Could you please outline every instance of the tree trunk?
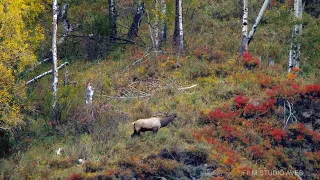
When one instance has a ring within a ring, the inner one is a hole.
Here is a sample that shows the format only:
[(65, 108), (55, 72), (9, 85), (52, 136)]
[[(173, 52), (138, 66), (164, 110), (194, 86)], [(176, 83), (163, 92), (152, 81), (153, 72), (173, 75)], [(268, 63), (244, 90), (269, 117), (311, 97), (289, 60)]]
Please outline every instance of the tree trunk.
[(265, 0), (263, 5), (262, 8), (261, 8), (259, 13), (251, 30), (249, 34), (248, 41), (248, 45), (249, 45), (257, 28), (262, 17), (264, 13), (268, 6), (270, 0)]
[(155, 40), (154, 40), (152, 28), (149, 15), (148, 10), (146, 10), (147, 20), (148, 25), (150, 34), (150, 38), (152, 42), (152, 47), (155, 48), (156, 47), (155, 44)]
[(291, 48), (289, 52), (289, 61), (288, 72), (291, 72), (293, 67), (293, 62), (294, 64), (293, 59), (294, 59), (293, 54), (293, 44), (291, 44)]
[(162, 17), (161, 27), (160, 42), (162, 46), (165, 42), (167, 38), (167, 26), (165, 18), (166, 20), (166, 0), (161, 0)]
[(174, 45), (179, 48), (180, 51), (182, 51), (184, 47), (183, 40), (183, 29), (182, 12), (182, 0), (176, 0), (176, 6), (175, 23), (175, 27), (173, 41), (174, 41)]
[[(299, 68), (300, 66), (300, 44), (301, 43), (297, 42), (302, 32), (302, 24), (296, 24), (294, 27), (292, 34), (292, 40), (290, 48), (289, 57), (289, 67), (288, 69), (289, 73), (295, 66), (295, 68)], [(302, 4), (302, 0), (295, 0), (294, 3), (294, 11), (295, 17), (297, 20), (301, 20), (302, 19), (303, 9)]]
[(247, 52), (248, 50), (248, 35), (247, 37), (248, 33), (248, 0), (243, 0), (243, 14), (242, 23), (243, 21), (242, 28), (242, 40), (241, 53)]
[(137, 36), (138, 36), (138, 32), (140, 27), (141, 21), (145, 11), (144, 8), (144, 3), (140, 1), (138, 5), (136, 14), (135, 14), (133, 22), (128, 33), (128, 39), (134, 41)]
[(112, 37), (117, 37), (117, 16), (115, 6), (115, 0), (108, 0), (109, 10), (109, 19), (112, 31), (111, 34)]
[[(295, 16), (298, 20), (301, 20), (302, 18), (303, 9), (302, 6), (302, 0), (295, 0), (294, 4)], [(297, 42), (295, 48), (296, 52), (295, 55), (295, 60), (294, 67), (299, 68), (300, 64), (300, 44), (301, 43)], [(301, 35), (302, 31), (302, 24), (300, 23), (295, 25), (295, 38), (296, 38), (298, 42), (298, 40)]]
[(57, 44), (59, 45), (63, 43), (68, 35), (73, 29), (73, 28), (69, 23), (69, 19), (68, 21), (67, 14), (69, 5), (67, 2), (63, 7), (61, 15), (61, 19), (63, 26), (64, 33), (63, 33), (62, 37), (58, 40)]
[(295, 33), (293, 28), (292, 35), (292, 40), (289, 53), (289, 63), (288, 72), (291, 72), (293, 68), (295, 65), (295, 56), (296, 58), (295, 53), (296, 53), (295, 48), (296, 50), (295, 45), (295, 43), (293, 42), (295, 38)]
[(94, 88), (92, 88), (91, 83), (88, 83), (86, 95), (86, 105), (91, 105), (92, 103), (93, 96), (94, 92)]
[(57, 36), (57, 25), (58, 11), (57, 0), (53, 0), (53, 15), (52, 26), (53, 30), (52, 35), (52, 60), (53, 68), (52, 66), (53, 78), (52, 86), (53, 96), (53, 100), (52, 104), (53, 110), (53, 115), (56, 121), (57, 113), (57, 100), (58, 82), (58, 77), (57, 58)]
[(158, 22), (159, 18), (158, 11), (158, 0), (155, 0), (155, 18), (154, 29), (154, 33), (155, 37), (154, 38), (155, 42), (154, 46), (156, 46), (153, 48), (158, 49), (159, 45), (159, 29)]

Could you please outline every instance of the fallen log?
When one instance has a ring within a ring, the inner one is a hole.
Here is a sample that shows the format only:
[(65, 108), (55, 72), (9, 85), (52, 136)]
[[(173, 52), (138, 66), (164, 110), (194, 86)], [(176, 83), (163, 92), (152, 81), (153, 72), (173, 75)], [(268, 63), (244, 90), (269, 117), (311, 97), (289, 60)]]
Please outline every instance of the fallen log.
[[(27, 85), (33, 82), (34, 82), (39, 79), (47, 75), (52, 73), (52, 69), (48, 71), (37, 76), (30, 80), (25, 83)], [(65, 62), (59, 66), (58, 69), (58, 70), (64, 67), (70, 63), (67, 62)]]
[(197, 86), (197, 84), (195, 84), (194, 85), (187, 87), (183, 87), (177, 89), (179, 90), (184, 90), (193, 88)]

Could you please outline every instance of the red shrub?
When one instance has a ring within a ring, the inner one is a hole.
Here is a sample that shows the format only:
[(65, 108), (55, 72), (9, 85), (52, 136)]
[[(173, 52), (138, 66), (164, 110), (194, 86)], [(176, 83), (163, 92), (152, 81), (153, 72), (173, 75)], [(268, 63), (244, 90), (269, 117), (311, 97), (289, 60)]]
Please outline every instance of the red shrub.
[(273, 78), (270, 76), (266, 75), (262, 73), (260, 73), (257, 75), (258, 81), (259, 83), (262, 88), (269, 87), (271, 87), (274, 82)]
[(82, 180), (85, 178), (82, 178), (80, 174), (74, 173), (67, 179), (70, 180)]
[(249, 98), (246, 98), (242, 95), (238, 95), (237, 97), (236, 95), (235, 101), (238, 108), (241, 108), (245, 106), (249, 100)]
[(314, 84), (310, 84), (312, 85), (306, 85), (305, 88), (307, 93), (314, 92), (320, 92), (320, 85)]
[(236, 133), (236, 129), (231, 126), (232, 125), (223, 124), (221, 125), (222, 129), (222, 133), (223, 131), (222, 136), (223, 136), (228, 139), (232, 137), (234, 133), (235, 135)]
[(303, 91), (303, 94), (311, 96), (312, 98), (317, 97), (315, 98), (320, 98), (320, 85), (314, 84), (310, 84), (312, 85), (307, 85), (303, 88), (302, 93)]
[(243, 55), (244, 64), (249, 67), (254, 67), (261, 64), (259, 59), (255, 58), (254, 58), (252, 54), (248, 52), (244, 52)]
[(252, 103), (248, 103), (244, 108), (244, 112), (247, 114), (254, 114), (255, 113), (255, 109), (256, 109), (254, 104)]
[(272, 125), (266, 122), (260, 122), (260, 124), (259, 122), (257, 126), (259, 127), (257, 129), (261, 131), (262, 135), (269, 135), (269, 134), (273, 127)]
[(313, 161), (319, 161), (320, 159), (320, 151), (315, 151), (317, 152), (304, 152), (304, 153), (308, 160)]
[(275, 109), (275, 107), (276, 99), (269, 99), (264, 102), (260, 103), (262, 104), (255, 105), (252, 103), (248, 103), (244, 108), (244, 112), (248, 115), (254, 115), (252, 114), (260, 115), (264, 115), (270, 112)]
[(279, 142), (280, 141), (285, 137), (287, 136), (287, 132), (286, 131), (279, 128), (277, 128), (273, 129), (270, 133), (270, 134), (275, 140)]
[(245, 62), (249, 62), (249, 61), (253, 60), (253, 55), (252, 54), (248, 52), (244, 52), (243, 55), (244, 60)]
[(228, 117), (227, 113), (225, 113), (219, 108), (215, 110), (214, 110), (210, 112), (209, 111), (209, 116), (211, 120), (215, 120), (224, 119)]
[(243, 138), (242, 141), (247, 144), (251, 143), (250, 142), (250, 139), (248, 138)]
[(220, 176), (218, 177), (213, 177), (213, 180), (226, 180), (222, 177)]
[(225, 159), (224, 157), (223, 164), (228, 165), (233, 165), (234, 167), (235, 163), (235, 162), (233, 158), (227, 157)]
[(303, 135), (307, 135), (311, 136), (313, 141), (316, 143), (320, 142), (320, 133), (314, 131), (306, 127), (301, 123), (300, 123), (294, 128), (298, 131)]
[(166, 62), (169, 57), (167, 55), (163, 54), (162, 54), (158, 56), (158, 60), (161, 62)]
[(302, 135), (298, 135), (297, 138), (298, 141), (302, 141), (304, 138), (304, 136)]
[(250, 147), (249, 148), (249, 152), (252, 153), (253, 156), (257, 158), (262, 158), (264, 156), (265, 152), (263, 149), (264, 148), (260, 145), (254, 145)]
[(194, 133), (194, 136), (197, 141), (200, 141), (201, 140), (203, 136), (202, 135), (198, 133)]

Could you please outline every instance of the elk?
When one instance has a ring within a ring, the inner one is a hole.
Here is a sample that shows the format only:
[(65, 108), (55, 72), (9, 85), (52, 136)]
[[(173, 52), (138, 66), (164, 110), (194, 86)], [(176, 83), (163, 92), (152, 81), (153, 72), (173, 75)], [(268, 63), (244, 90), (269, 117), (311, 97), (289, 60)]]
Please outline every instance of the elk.
[(153, 133), (157, 133), (157, 131), (161, 128), (166, 126), (171, 122), (177, 117), (177, 113), (172, 113), (172, 114), (166, 117), (153, 117), (146, 119), (140, 119), (132, 123), (133, 124), (134, 132), (131, 136), (132, 137), (141, 135), (140, 134), (140, 132), (151, 131), (153, 131)]

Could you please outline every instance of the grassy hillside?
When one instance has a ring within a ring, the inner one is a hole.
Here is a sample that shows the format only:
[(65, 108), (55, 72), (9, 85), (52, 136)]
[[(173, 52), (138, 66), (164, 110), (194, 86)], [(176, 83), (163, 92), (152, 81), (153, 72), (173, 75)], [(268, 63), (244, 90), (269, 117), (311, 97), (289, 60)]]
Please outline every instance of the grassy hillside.
[[(177, 54), (168, 42), (161, 53), (155, 52), (151, 49), (139, 44), (114, 46), (105, 58), (89, 61), (85, 56), (77, 57), (66, 47), (74, 41), (68, 41), (61, 49), (60, 62), (69, 61), (68, 72), (70, 85), (63, 85), (65, 69), (59, 71), (59, 123), (51, 123), (51, 77), (47, 76), (27, 88), (28, 99), (23, 110), (25, 126), (15, 129), (12, 136), (0, 136), (9, 139), (10, 150), (0, 161), (0, 178), (8, 179), (159, 179), (163, 177), (167, 179), (249, 179), (253, 178), (300, 179), (314, 179), (319, 176), (320, 159), (319, 152), (320, 83), (319, 74), (319, 31), (316, 30), (320, 20), (304, 13), (304, 33), (301, 39), (302, 68), (287, 74), (287, 62), (291, 35), (290, 31), (294, 22), (290, 10), (290, 3), (276, 4), (267, 11), (249, 48), (250, 52), (243, 57), (239, 55), (241, 40), (241, 1), (203, 1), (199, 2), (187, 1), (184, 6), (184, 19), (186, 48), (184, 53)], [(158, 133), (147, 132), (136, 138), (129, 137), (133, 132), (132, 122), (140, 118), (144, 118), (159, 114), (159, 112), (176, 112), (179, 116), (167, 127), (160, 129)], [(95, 89), (93, 104), (89, 106), (85, 105), (86, 87), (89, 82)], [(27, 80), (51, 68), (51, 64), (46, 64), (25, 75), (22, 79)], [(261, 1), (251, 1), (250, 6), (250, 24), (252, 24), (260, 6)], [(146, 44), (150, 44), (148, 24), (143, 22), (139, 34)], [(126, 18), (131, 13), (127, 12), (120, 15), (120, 24), (128, 25), (131, 20)], [(60, 156), (55, 153), (61, 147), (65, 152)], [(79, 11), (79, 7), (75, 6), (70, 9), (71, 13)], [(275, 65), (269, 66), (269, 58), (275, 60)], [(253, 173), (261, 170), (269, 170), (268, 173)], [(84, 159), (85, 163), (80, 163), (78, 159)], [(125, 3), (120, 7), (132, 6)], [(95, 5), (93, 10), (100, 11)], [(81, 18), (73, 14), (74, 19)], [(282, 171), (288, 173), (278, 175)], [(298, 172), (292, 174), (286, 172)]]

